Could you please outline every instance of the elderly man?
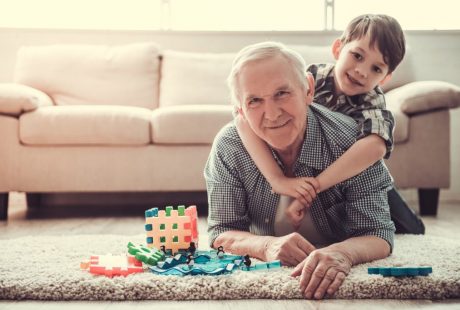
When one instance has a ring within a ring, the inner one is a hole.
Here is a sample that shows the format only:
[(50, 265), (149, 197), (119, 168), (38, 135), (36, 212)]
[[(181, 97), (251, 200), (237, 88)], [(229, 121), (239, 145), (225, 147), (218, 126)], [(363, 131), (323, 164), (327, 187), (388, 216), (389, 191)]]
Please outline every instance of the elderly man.
[[(300, 277), (301, 290), (305, 297), (321, 299), (325, 294), (333, 294), (340, 286), (353, 265), (386, 257), (391, 253), (395, 228), (390, 216), (386, 192), (392, 186), (392, 180), (382, 160), (360, 174), (323, 192), (319, 193), (306, 214), (302, 230), (296, 233), (285, 229), (289, 224), (283, 216), (283, 211), (290, 202), (286, 197), (271, 193), (271, 188), (245, 149), (234, 124), (232, 123), (224, 127), (216, 137), (205, 170), (208, 193), (209, 215), (208, 221), (211, 247), (223, 246), (226, 251), (239, 254), (246, 254), (266, 261), (279, 259), (284, 265), (297, 266), (291, 275)], [(357, 135), (357, 125), (351, 118), (333, 112), (313, 103), (314, 83), (312, 76), (307, 74), (304, 60), (296, 53), (281, 44), (266, 42), (245, 47), (236, 57), (229, 78), (232, 98), (236, 108), (255, 133), (270, 146), (274, 157), (287, 176), (316, 176), (348, 149), (355, 142)]]

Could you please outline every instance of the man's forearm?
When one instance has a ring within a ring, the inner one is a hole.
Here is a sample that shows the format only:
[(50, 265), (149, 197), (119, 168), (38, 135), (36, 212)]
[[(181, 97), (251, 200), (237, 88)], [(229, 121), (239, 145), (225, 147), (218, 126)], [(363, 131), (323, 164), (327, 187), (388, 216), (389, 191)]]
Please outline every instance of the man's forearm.
[(368, 262), (379, 259), (382, 259), (390, 255), (390, 247), (388, 243), (384, 239), (374, 236), (362, 236), (358, 237), (354, 237), (341, 242), (330, 245), (329, 248), (334, 249), (342, 253), (350, 259), (352, 265), (355, 265)]
[(267, 246), (269, 241), (272, 237), (268, 236), (260, 236), (252, 234), (248, 232), (240, 231), (228, 231), (219, 235), (213, 243), (213, 247), (216, 248), (223, 245), (224, 251), (239, 255), (245, 255), (247, 254), (258, 259), (265, 260), (265, 255)]

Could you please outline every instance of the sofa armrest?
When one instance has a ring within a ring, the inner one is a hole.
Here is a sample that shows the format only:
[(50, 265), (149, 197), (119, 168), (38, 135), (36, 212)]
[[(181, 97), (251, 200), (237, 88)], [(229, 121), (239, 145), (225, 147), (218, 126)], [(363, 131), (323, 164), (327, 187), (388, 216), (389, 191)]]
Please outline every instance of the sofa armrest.
[(450, 83), (439, 81), (421, 81), (417, 82), (413, 82), (392, 90), (386, 94), (386, 99), (389, 110), (394, 110), (398, 108), (405, 114), (409, 115), (427, 112), (435, 110), (455, 108), (460, 106), (460, 87), (457, 86)]
[(37, 89), (25, 85), (13, 83), (0, 83), (0, 114), (12, 115), (13, 116), (18, 116), (25, 112), (33, 111), (34, 110), (41, 106), (48, 106), (53, 105), (53, 100), (45, 93)]

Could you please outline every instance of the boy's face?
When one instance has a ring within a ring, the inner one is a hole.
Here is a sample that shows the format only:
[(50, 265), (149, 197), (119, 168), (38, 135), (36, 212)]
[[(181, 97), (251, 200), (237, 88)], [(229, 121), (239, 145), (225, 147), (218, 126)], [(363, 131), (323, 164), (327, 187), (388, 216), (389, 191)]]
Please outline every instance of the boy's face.
[(332, 48), (334, 57), (337, 61), (334, 71), (336, 90), (337, 94), (344, 94), (349, 96), (366, 93), (374, 89), (377, 85), (381, 85), (387, 81), (390, 77), (388, 65), (384, 61), (383, 56), (376, 45), (370, 47), (370, 40), (368, 35), (361, 38), (344, 44), (338, 39), (334, 43)]

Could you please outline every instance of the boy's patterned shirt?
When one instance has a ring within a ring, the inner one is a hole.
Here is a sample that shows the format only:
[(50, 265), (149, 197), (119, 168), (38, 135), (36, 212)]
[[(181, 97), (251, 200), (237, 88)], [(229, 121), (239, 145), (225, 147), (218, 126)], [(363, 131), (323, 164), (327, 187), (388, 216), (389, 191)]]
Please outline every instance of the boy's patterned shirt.
[(381, 137), (385, 142), (387, 150), (385, 159), (389, 158), (393, 148), (393, 142), (394, 118), (391, 112), (386, 109), (386, 104), (383, 90), (378, 86), (368, 93), (351, 96), (339, 95), (335, 103), (334, 102), (335, 85), (334, 68), (334, 64), (312, 64), (307, 69), (315, 79), (315, 95), (314, 102), (322, 105), (333, 111), (340, 112), (353, 118), (358, 124), (359, 133), (357, 139), (363, 138), (371, 134), (375, 134)]

